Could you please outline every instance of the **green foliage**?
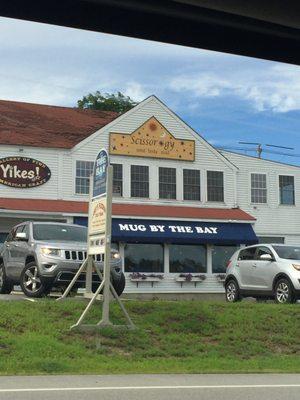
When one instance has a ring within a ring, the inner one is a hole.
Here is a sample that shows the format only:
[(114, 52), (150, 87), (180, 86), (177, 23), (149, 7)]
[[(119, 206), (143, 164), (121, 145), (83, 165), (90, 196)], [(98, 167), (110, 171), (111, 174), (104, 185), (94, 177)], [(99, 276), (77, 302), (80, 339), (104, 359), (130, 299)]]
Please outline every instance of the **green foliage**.
[[(76, 322), (85, 306), (85, 302), (74, 299), (59, 303), (49, 299), (42, 299), (34, 303), (28, 302), (3, 302), (0, 319), (0, 374), (61, 374), (90, 373), (94, 374), (113, 373), (182, 373), (237, 372), (300, 372), (300, 341), (299, 336), (300, 322), (299, 305), (260, 304), (244, 302), (236, 304), (197, 301), (180, 301), (176, 302), (150, 301), (146, 302), (134, 301), (126, 302), (126, 306), (138, 329), (134, 331), (123, 330), (103, 329), (100, 334), (80, 333), (68, 330)], [(98, 303), (92, 307), (88, 322), (97, 323), (100, 318), (100, 308)], [(112, 304), (112, 321), (123, 324), (121, 311), (116, 304)]]
[(96, 91), (95, 93), (90, 93), (77, 102), (78, 107), (82, 109), (87, 109), (107, 111), (113, 111), (119, 113), (124, 113), (132, 108), (138, 104), (128, 96), (123, 95), (120, 91), (115, 94), (110, 94), (106, 93), (102, 95), (100, 91)]

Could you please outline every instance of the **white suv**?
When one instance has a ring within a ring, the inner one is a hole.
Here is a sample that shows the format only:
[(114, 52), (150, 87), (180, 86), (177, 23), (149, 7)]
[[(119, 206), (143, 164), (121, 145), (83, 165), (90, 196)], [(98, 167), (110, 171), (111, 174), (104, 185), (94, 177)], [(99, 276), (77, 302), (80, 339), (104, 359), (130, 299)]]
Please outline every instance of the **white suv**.
[(251, 296), (260, 299), (274, 299), (278, 303), (292, 303), (300, 298), (300, 246), (293, 246), (274, 244), (262, 244), (243, 248), (235, 252), (229, 261), (226, 273), (225, 284), (226, 301), (233, 302), (239, 301), (243, 297)]

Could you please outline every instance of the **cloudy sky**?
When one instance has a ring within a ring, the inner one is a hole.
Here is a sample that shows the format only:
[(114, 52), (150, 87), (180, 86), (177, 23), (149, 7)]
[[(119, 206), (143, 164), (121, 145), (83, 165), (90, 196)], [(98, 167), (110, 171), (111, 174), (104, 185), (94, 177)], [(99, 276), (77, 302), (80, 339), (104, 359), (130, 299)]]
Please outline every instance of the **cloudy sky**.
[[(216, 146), (239, 147), (251, 147), (238, 144), (239, 141), (266, 143), (295, 147), (291, 153), (300, 154), (300, 67), (296, 66), (177, 46), (59, 27), (4, 18), (0, 18), (0, 99), (76, 107), (77, 100), (87, 93), (99, 90), (105, 92), (120, 91), (139, 101), (151, 94), (155, 94), (205, 138)], [(280, 161), (300, 164), (300, 158), (266, 154), (264, 156), (274, 158)]]

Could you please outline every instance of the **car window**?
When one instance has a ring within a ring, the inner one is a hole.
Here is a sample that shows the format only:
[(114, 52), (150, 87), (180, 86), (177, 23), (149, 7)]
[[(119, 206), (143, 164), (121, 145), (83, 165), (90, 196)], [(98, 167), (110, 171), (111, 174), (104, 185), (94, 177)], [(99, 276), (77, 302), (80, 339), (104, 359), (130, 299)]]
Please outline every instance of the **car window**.
[(24, 228), (24, 225), (21, 225), (19, 226), (14, 230), (13, 235), (13, 241), (16, 237), (16, 234), (22, 232)]
[(27, 225), (24, 225), (23, 232), (26, 233), (26, 237), (29, 238), (29, 225), (25, 224)]
[[(274, 256), (272, 252), (269, 248), (262, 246), (257, 248), (256, 257), (257, 260), (260, 260), (261, 255), (262, 255), (266, 254), (271, 255), (272, 258), (274, 258)], [(261, 261), (263, 261), (262, 259)]]
[(238, 259), (239, 260), (243, 261), (244, 260), (253, 260), (255, 255), (256, 247), (252, 247), (250, 248), (246, 248), (240, 251)]

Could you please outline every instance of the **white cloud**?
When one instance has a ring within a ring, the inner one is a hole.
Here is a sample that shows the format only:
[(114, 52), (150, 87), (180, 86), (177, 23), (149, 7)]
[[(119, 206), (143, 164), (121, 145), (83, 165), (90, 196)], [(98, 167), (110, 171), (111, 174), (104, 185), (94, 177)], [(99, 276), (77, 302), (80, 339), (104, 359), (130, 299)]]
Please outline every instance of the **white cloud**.
[(135, 81), (128, 83), (126, 88), (124, 92), (125, 95), (130, 97), (131, 98), (135, 101), (139, 102), (143, 100), (147, 97), (148, 97), (150, 93), (147, 93), (147, 92), (144, 86), (137, 82), (133, 82)]
[(229, 95), (237, 96), (244, 100), (249, 100), (257, 111), (263, 111), (270, 110), (281, 113), (296, 110), (300, 110), (300, 69), (298, 66), (282, 65), (272, 65), (267, 67), (262, 64), (260, 69), (256, 68), (246, 68), (239, 71), (235, 69), (217, 72), (197, 73), (179, 76), (170, 80), (169, 87), (176, 92), (185, 91), (192, 93), (195, 99), (206, 97), (217, 97)]

